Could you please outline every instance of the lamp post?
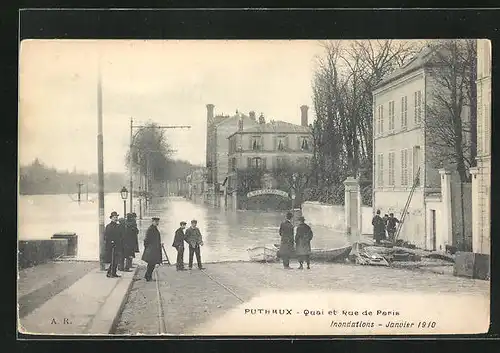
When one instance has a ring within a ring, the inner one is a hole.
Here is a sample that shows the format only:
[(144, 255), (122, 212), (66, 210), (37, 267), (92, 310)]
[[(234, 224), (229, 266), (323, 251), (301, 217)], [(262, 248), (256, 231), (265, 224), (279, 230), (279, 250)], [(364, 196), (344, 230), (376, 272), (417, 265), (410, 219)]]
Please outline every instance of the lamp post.
[(124, 212), (123, 216), (125, 217), (126, 213), (126, 203), (128, 195), (128, 191), (125, 186), (123, 187), (122, 188), (120, 192), (121, 196), (121, 197), (123, 201), (124, 205)]

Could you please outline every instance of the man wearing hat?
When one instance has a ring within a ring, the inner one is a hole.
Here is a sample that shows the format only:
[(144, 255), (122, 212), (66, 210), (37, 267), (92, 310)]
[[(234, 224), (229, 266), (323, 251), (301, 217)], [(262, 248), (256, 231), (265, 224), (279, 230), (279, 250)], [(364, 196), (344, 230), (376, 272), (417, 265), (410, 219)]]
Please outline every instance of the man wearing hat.
[(287, 212), (285, 221), (282, 222), (279, 229), (279, 233), (281, 240), (279, 252), (279, 256), (283, 259), (283, 265), (285, 269), (290, 269), (289, 262), (290, 258), (294, 251), (294, 227), (292, 223), (293, 214), (291, 212)]
[(132, 265), (132, 260), (135, 256), (136, 249), (138, 252), (138, 235), (139, 231), (136, 224), (134, 217), (132, 213), (128, 213), (125, 221), (124, 219), (124, 238), (123, 243), (124, 257), (122, 266), (124, 267), (124, 271), (129, 272)]
[(121, 256), (122, 238), (121, 240), (122, 233), (121, 227), (117, 220), (119, 216), (117, 212), (113, 211), (110, 216), (111, 222), (106, 226), (104, 236), (105, 246), (104, 263), (110, 264), (107, 273), (107, 278), (112, 278), (121, 277), (117, 273), (117, 269)]
[(142, 258), (143, 261), (147, 262), (147, 269), (145, 274), (145, 278), (148, 282), (152, 280), (152, 273), (154, 269), (156, 264), (162, 264), (162, 252), (161, 250), (163, 245), (158, 227), (160, 218), (156, 217), (152, 217), (152, 223), (147, 230), (146, 235), (144, 241), (144, 250)]
[(180, 227), (176, 230), (173, 243), (172, 245), (177, 251), (177, 255), (176, 268), (179, 272), (185, 270), (184, 265), (184, 251), (185, 233), (184, 233), (186, 226), (186, 222), (182, 221), (181, 223), (180, 221)]
[(197, 225), (197, 221), (192, 219), (191, 226), (186, 231), (186, 241), (189, 245), (189, 269), (192, 269), (193, 263), (193, 256), (195, 253), (199, 270), (204, 269), (201, 262), (201, 255), (200, 248), (203, 244), (202, 236), (200, 231)]
[(309, 225), (305, 224), (305, 218), (301, 216), (298, 219), (300, 223), (299, 224), (296, 229), (295, 243), (296, 245), (296, 253), (298, 257), (300, 265), (298, 269), (303, 269), (303, 262), (305, 261), (307, 265), (307, 269), (310, 269), (310, 261), (311, 245), (310, 243), (313, 237), (313, 233)]

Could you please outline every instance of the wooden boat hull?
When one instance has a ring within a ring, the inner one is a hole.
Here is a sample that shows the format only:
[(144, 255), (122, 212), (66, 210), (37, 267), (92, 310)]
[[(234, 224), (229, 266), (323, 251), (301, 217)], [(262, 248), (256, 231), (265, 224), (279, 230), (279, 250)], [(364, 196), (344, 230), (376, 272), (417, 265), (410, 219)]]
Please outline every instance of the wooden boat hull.
[(248, 253), (251, 261), (256, 262), (272, 262), (277, 260), (277, 256), (276, 249), (270, 247), (260, 246), (248, 249), (247, 250)]
[[(313, 261), (334, 262), (343, 262), (349, 255), (351, 253), (352, 247), (351, 245), (343, 247), (334, 249), (311, 249), (310, 259)], [(280, 244), (274, 244), (276, 248), (277, 252), (277, 256), (279, 257), (279, 250)], [(297, 254), (292, 254), (291, 258), (293, 259), (297, 258)]]

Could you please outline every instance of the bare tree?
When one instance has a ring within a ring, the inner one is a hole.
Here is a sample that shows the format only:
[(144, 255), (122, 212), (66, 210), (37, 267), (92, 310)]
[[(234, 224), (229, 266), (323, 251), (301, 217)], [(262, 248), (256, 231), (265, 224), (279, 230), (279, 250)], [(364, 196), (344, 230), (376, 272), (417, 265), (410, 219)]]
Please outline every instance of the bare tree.
[(372, 164), (372, 91), (382, 78), (404, 64), (420, 50), (424, 44), (406, 41), (376, 40), (374, 41), (329, 41), (320, 43), (324, 49), (324, 55), (318, 59), (318, 63), (313, 82), (313, 97), (316, 116), (316, 121), (313, 130), (314, 141), (316, 149), (314, 163), (316, 179), (320, 179), (325, 176), (330, 176), (331, 184), (340, 185), (347, 176), (359, 176), (362, 171), (371, 178), (371, 173), (366, 173), (366, 166)]
[(474, 40), (446, 40), (440, 41), (433, 46), (434, 54), (428, 66), (432, 89), (426, 107), (426, 124), (428, 133), (431, 140), (430, 148), (436, 167), (446, 166), (456, 169), (462, 182), (470, 181), (467, 170), (474, 165), (477, 152), (475, 127), (476, 123), (476, 91), (475, 87), (476, 73), (476, 49)]
[(292, 162), (289, 158), (283, 157), (278, 164), (279, 165), (274, 166), (271, 173), (279, 186), (284, 190), (292, 192), (295, 196), (295, 205), (300, 205), (303, 201), (304, 192), (308, 186), (313, 173), (310, 167), (310, 162), (305, 159), (295, 160)]

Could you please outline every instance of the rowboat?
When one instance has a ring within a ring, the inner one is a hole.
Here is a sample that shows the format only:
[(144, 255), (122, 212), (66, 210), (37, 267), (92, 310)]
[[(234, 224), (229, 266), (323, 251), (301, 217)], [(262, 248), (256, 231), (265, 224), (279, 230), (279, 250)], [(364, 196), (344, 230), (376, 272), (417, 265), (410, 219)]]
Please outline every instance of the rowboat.
[[(340, 262), (345, 260), (349, 255), (353, 246), (349, 245), (343, 247), (331, 249), (311, 249), (310, 259), (314, 261), (335, 262)], [(274, 244), (275, 248), (279, 249), (280, 244)], [(295, 258), (296, 256), (294, 253), (290, 258)]]
[(389, 262), (382, 256), (380, 254), (369, 251), (366, 251), (364, 244), (360, 243), (356, 243), (354, 246), (353, 252), (351, 255), (353, 261), (357, 264), (363, 265), (380, 266), (389, 266)]
[(258, 262), (271, 262), (276, 261), (277, 257), (277, 252), (275, 248), (268, 246), (260, 246), (256, 247), (247, 249), (251, 261)]

